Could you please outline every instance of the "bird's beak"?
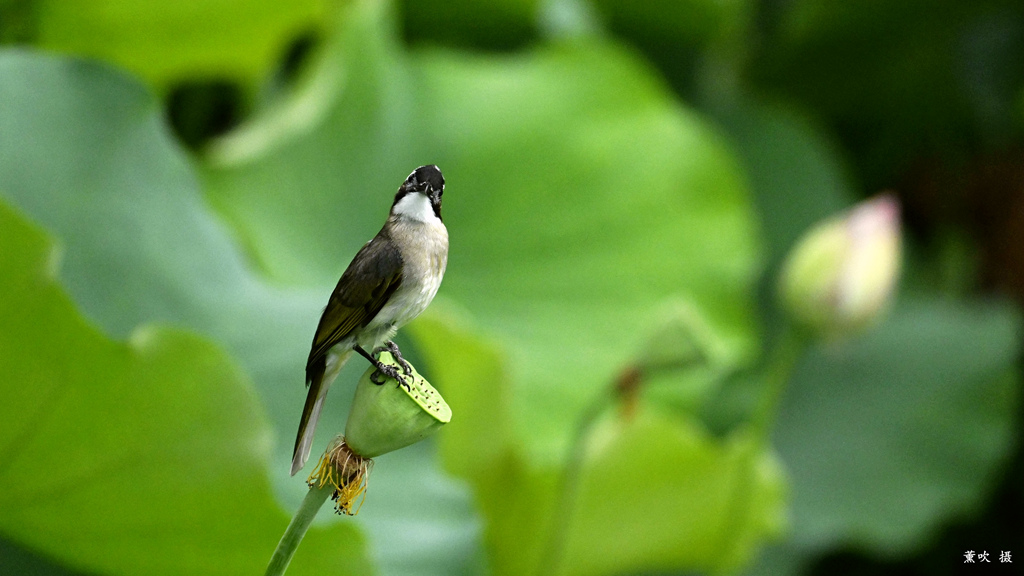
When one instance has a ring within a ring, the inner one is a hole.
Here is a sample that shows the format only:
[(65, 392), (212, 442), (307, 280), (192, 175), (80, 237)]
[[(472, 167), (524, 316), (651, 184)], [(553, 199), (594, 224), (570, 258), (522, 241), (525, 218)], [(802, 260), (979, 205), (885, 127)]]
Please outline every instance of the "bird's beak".
[(428, 195), (431, 201), (431, 203), (435, 205), (440, 203), (441, 194), (441, 190), (436, 190), (430, 187)]

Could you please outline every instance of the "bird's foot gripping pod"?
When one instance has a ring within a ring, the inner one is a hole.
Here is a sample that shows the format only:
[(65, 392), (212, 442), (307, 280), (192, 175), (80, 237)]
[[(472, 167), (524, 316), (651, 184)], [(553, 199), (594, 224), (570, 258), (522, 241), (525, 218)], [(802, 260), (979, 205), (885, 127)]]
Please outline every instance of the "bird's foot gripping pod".
[[(450, 420), (451, 410), (443, 398), (413, 367), (411, 375), (405, 377), (405, 386), (390, 378), (381, 385), (373, 381), (380, 374), (375, 367), (370, 367), (359, 380), (343, 435), (337, 436), (330, 444), (307, 481), (309, 491), (280, 541), (266, 572), (267, 576), (283, 574), (298, 545), (316, 514), (328, 497), (335, 501), (337, 512), (352, 515), (357, 513), (365, 496), (366, 484), (372, 465), (372, 458), (412, 444), (426, 438)], [(398, 367), (398, 363), (389, 352), (382, 352), (379, 359), (382, 364)]]

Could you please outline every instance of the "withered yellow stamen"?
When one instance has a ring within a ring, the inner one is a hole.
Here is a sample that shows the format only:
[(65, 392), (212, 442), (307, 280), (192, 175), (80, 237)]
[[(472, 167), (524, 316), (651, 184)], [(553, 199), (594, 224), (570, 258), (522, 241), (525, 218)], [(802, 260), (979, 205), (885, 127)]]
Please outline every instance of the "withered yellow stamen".
[[(369, 474), (373, 463), (371, 459), (362, 457), (352, 452), (344, 441), (343, 437), (339, 436), (333, 440), (308, 479), (307, 486), (321, 488), (330, 485), (335, 489), (331, 497), (336, 503), (336, 510), (339, 514), (356, 515), (365, 499), (365, 492)], [(360, 500), (353, 508), (356, 499)]]

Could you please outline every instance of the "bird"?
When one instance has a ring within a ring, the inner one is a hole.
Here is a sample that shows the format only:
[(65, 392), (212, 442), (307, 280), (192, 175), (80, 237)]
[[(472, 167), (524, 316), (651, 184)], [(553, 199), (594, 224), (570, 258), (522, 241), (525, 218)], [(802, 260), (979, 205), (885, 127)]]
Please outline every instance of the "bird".
[(355, 352), (364, 357), (382, 373), (408, 387), (398, 369), (380, 362), (374, 355), (383, 350), (390, 351), (406, 375), (411, 375), (411, 368), (401, 355), (399, 348), (391, 339), (397, 330), (423, 312), (434, 298), (441, 284), (447, 264), (449, 240), (441, 215), (442, 196), (446, 181), (437, 165), (425, 165), (415, 169), (399, 187), (384, 225), (376, 235), (359, 250), (340, 278), (322, 314), (315, 332), (305, 370), (307, 393), (294, 448), (291, 470), (293, 476), (303, 467), (308, 459), (316, 426), (328, 389), (342, 367)]

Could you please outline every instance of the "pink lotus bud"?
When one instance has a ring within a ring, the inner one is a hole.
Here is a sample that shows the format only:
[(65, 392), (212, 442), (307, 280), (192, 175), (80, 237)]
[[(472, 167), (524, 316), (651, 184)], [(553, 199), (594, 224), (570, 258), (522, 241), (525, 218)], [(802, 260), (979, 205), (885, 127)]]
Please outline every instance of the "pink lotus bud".
[(780, 277), (780, 293), (783, 305), (795, 323), (816, 332), (835, 335), (851, 333), (864, 328), (877, 318), (891, 297), (900, 266), (900, 226), (898, 201), (892, 194), (884, 194), (859, 204), (844, 214), (824, 221), (806, 234), (789, 255)]

